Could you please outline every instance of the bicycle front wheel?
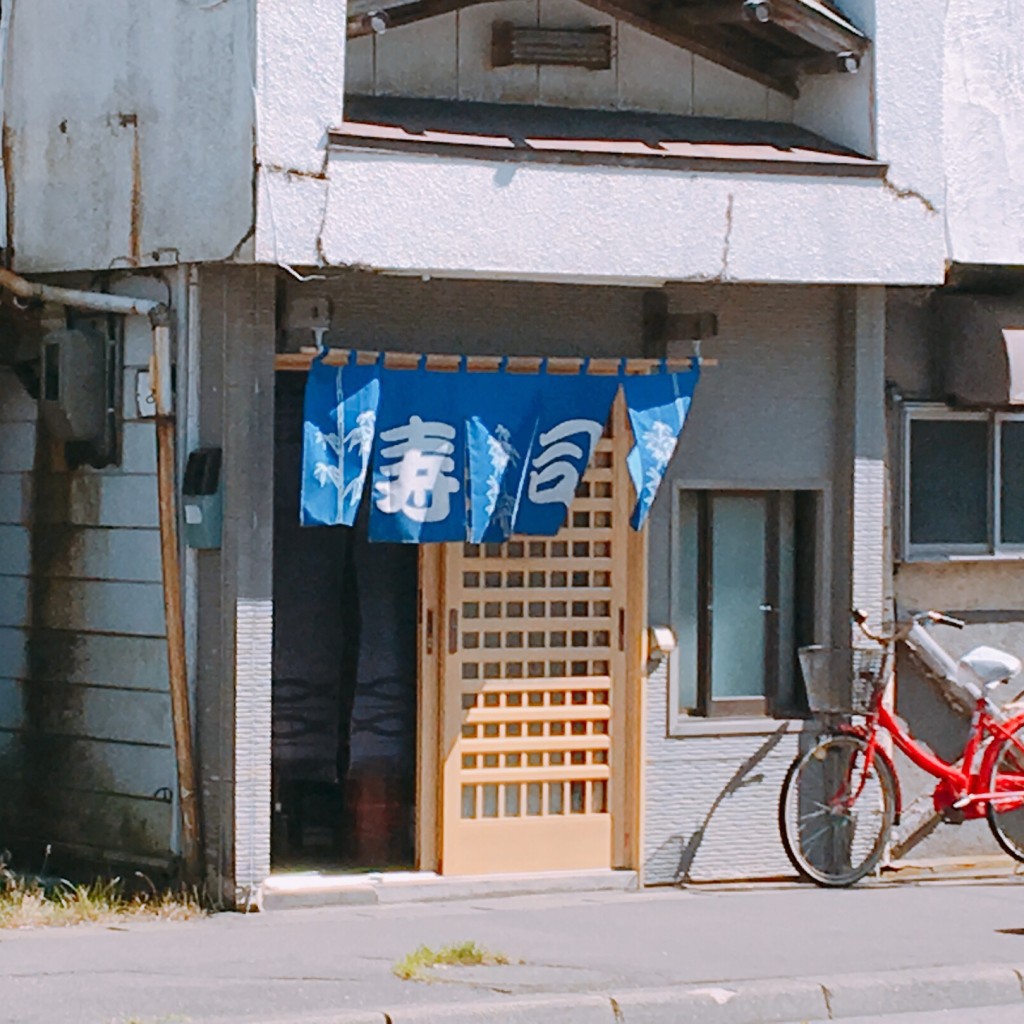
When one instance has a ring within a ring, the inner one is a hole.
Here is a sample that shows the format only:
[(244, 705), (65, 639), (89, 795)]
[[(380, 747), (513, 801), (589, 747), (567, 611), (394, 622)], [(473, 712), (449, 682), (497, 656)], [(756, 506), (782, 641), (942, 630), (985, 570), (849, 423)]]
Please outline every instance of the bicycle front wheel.
[(991, 832), (1003, 850), (1019, 861), (1024, 861), (1024, 724), (1021, 724), (1000, 746), (994, 759), (993, 771), (987, 787), (989, 793), (996, 794), (987, 803), (987, 818)]
[(784, 781), (779, 806), (780, 834), (788, 857), (801, 876), (823, 887), (843, 887), (852, 885), (870, 873), (882, 858), (896, 814), (896, 785), (888, 761), (876, 755), (869, 766), (866, 761), (867, 743), (856, 736), (834, 736), (824, 739), (793, 762)]

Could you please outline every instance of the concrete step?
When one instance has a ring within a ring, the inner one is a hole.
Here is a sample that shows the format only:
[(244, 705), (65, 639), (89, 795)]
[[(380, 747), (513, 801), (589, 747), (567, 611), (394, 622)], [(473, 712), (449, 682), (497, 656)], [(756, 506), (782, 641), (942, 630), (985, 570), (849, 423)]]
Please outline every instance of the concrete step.
[(340, 873), (302, 872), (272, 874), (262, 885), (258, 906), (263, 910), (274, 910), (342, 905), (428, 902), (545, 894), (626, 891), (635, 890), (638, 885), (637, 872), (628, 870), (585, 870), (581, 871), (463, 876), (444, 876), (431, 872)]

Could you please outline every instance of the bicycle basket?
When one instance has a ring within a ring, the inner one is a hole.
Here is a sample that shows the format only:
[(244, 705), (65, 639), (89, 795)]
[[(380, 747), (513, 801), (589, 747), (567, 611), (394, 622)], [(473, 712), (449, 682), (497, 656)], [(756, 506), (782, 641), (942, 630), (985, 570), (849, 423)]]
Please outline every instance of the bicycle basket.
[(885, 657), (884, 650), (873, 648), (829, 648), (821, 646), (799, 648), (798, 655), (811, 712), (815, 714), (866, 714), (870, 709), (874, 695), (883, 682), (882, 673)]

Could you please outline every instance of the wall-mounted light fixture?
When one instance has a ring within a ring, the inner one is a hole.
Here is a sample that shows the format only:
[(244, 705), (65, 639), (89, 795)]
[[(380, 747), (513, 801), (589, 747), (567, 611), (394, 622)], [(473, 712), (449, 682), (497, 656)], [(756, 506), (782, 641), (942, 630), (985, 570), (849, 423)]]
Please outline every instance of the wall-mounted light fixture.
[(375, 9), (365, 13), (363, 17), (364, 25), (377, 35), (383, 35), (390, 25), (390, 20), (389, 16), (385, 10)]
[(844, 51), (835, 55), (836, 68), (840, 73), (853, 74), (857, 73), (860, 69), (861, 59), (859, 55), (851, 51)]
[(743, 7), (743, 12), (745, 17), (752, 21), (764, 24), (770, 21), (772, 17), (772, 12), (771, 5), (768, 0), (745, 0)]

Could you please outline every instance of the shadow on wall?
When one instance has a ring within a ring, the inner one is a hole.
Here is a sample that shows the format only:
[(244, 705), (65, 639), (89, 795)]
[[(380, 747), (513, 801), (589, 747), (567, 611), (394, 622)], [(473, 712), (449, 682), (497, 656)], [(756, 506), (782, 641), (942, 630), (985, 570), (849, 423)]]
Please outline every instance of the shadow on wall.
[(691, 880), (691, 870), (714, 816), (722, 804), (730, 797), (745, 786), (762, 783), (765, 775), (753, 771), (780, 743), (788, 732), (788, 723), (781, 723), (778, 728), (765, 740), (757, 750), (741, 763), (711, 804), (702, 822), (687, 839), (684, 834), (672, 834), (648, 860), (656, 861), (667, 847), (679, 844), (681, 849), (674, 877), (678, 883), (685, 883)]

